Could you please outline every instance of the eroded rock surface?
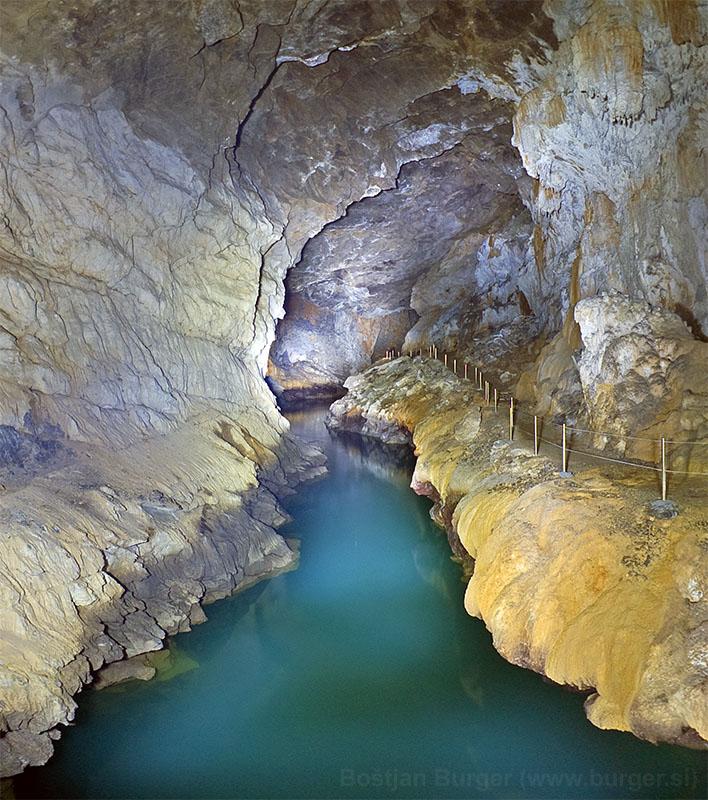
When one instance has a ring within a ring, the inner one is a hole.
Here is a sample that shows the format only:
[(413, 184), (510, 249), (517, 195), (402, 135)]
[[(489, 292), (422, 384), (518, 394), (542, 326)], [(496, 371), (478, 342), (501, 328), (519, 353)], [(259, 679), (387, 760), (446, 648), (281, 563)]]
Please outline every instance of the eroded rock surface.
[(482, 619), (491, 632), (496, 649), (508, 660), (546, 675), (558, 683), (590, 692), (585, 705), (589, 719), (599, 727), (630, 731), (644, 739), (705, 747), (708, 736), (705, 626), (708, 622), (704, 550), (708, 512), (703, 483), (685, 482), (674, 489), (682, 514), (670, 520), (657, 519), (647, 505), (657, 494), (656, 481), (628, 468), (596, 469), (577, 463), (572, 479), (559, 477), (558, 462), (534, 454), (522, 436), (509, 443), (505, 415), (497, 415), (488, 407), (481, 410), (471, 384), (455, 376), (437, 360), (403, 358), (378, 365), (347, 381), (348, 394), (331, 406), (330, 427), (385, 439), (410, 432), (418, 459), (411, 486), (439, 501), (435, 519), (448, 520), (475, 564), (464, 602), (469, 613)]
[[(440, 0), (174, 0), (5, 0), (0, 9), (0, 454), (0, 556), (3, 662), (8, 668), (0, 709), (7, 772), (47, 759), (56, 725), (73, 714), (73, 695), (101, 663), (150, 648), (199, 617), (198, 604), (292, 561), (292, 554), (271, 528), (280, 518), (263, 477), (272, 473), (276, 491), (318, 462), (313, 452), (296, 452), (263, 377), (270, 371), (274, 388), (304, 398), (339, 390), (343, 379), (392, 346), (403, 349), (434, 341), (469, 354), (506, 387), (517, 383), (538, 406), (582, 418), (629, 417), (619, 433), (655, 431), (678, 438), (705, 436), (701, 394), (689, 373), (702, 354), (706, 317), (703, 72), (705, 13), (695, 2)], [(593, 320), (581, 318), (584, 300), (612, 291), (676, 314), (689, 326), (666, 337), (651, 322), (639, 339), (623, 328), (638, 307), (619, 305)], [(577, 361), (581, 339), (575, 309), (603, 366)], [(652, 402), (627, 403), (648, 387)], [(628, 392), (606, 390), (610, 375)]]
[(705, 69), (706, 14), (693, 2), (638, 2), (614, 3), (596, 0), (592, 2), (548, 2), (545, 9), (553, 16), (560, 43), (549, 66), (540, 70), (538, 85), (522, 97), (515, 118), (515, 140), (529, 174), (538, 180), (531, 209), (537, 227), (534, 242), (541, 286), (556, 282), (561, 275), (562, 305), (555, 313), (562, 313), (580, 299), (604, 291), (619, 291), (652, 304), (690, 310), (696, 326), (706, 325), (705, 204), (705, 155), (699, 143), (706, 136), (700, 120), (705, 91), (700, 76)]
[[(292, 296), (305, 297), (308, 306), (345, 327), (353, 321), (387, 334), (381, 347), (354, 337), (349, 346), (361, 355), (346, 360), (358, 368), (348, 371), (329, 369), (340, 381), (392, 347), (396, 349), (416, 348), (454, 334), (459, 338), (469, 338), (474, 331), (493, 331), (519, 314), (519, 274), (526, 269), (531, 223), (516, 185), (526, 177), (517, 155), (510, 145), (510, 104), (482, 100), (478, 95), (461, 95), (459, 111), (469, 114), (459, 124), (465, 137), (441, 155), (412, 162), (401, 167), (395, 187), (350, 205), (345, 216), (327, 226), (305, 246), (300, 262), (288, 273), (286, 285)], [(320, 358), (325, 368), (329, 338), (325, 328), (319, 332), (321, 344), (313, 337), (308, 351), (294, 327), (307, 317), (296, 309), (280, 325), (277, 345), (272, 354), (276, 367), (299, 358), (317, 366)], [(431, 145), (443, 135), (438, 122), (426, 136)]]
[[(695, 339), (682, 318), (665, 309), (648, 309), (645, 305), (622, 298), (603, 296), (580, 301), (575, 308), (575, 318), (580, 328), (583, 347), (577, 363), (586, 406), (592, 427), (612, 434), (609, 446), (621, 452), (653, 461), (657, 461), (656, 440), (662, 436), (669, 439), (673, 466), (700, 470), (708, 467), (708, 375), (705, 366), (708, 361), (708, 344)], [(696, 442), (684, 445), (680, 442)]]
[[(419, 319), (403, 341), (392, 346), (405, 351), (432, 342), (464, 353), (494, 376), (529, 374), (522, 388), (541, 408), (588, 422), (590, 413), (574, 357), (580, 334), (572, 312), (578, 301), (605, 293), (618, 293), (637, 303), (667, 310), (683, 318), (696, 341), (705, 341), (707, 317), (705, 153), (700, 143), (706, 138), (702, 73), (705, 69), (706, 9), (696, 2), (609, 2), (605, 0), (543, 3), (543, 11), (553, 22), (553, 32), (533, 13), (526, 24), (535, 25), (540, 49), (529, 53), (505, 15), (508, 7), (499, 3), (477, 8), (466, 17), (482, 55), (465, 59), (465, 74), (454, 82), (464, 97), (447, 90), (415, 102), (425, 115), (435, 106), (436, 120), (416, 133), (392, 140), (390, 150), (399, 153), (416, 142), (414, 162), (399, 168), (396, 188), (376, 185), (345, 214), (311, 239), (288, 279), (292, 289), (336, 319), (385, 314), (392, 307), (414, 309)], [(295, 360), (303, 339), (295, 320), (284, 328), (274, 364), (283, 373)], [(422, 176), (437, 213), (422, 193), (412, 211), (405, 205), (416, 173)], [(453, 181), (437, 182), (434, 167), (461, 161)], [(449, 150), (433, 157), (420, 144), (432, 145), (443, 140)], [(493, 18), (505, 19), (507, 36), (498, 40)], [(356, 343), (360, 362), (379, 355)], [(682, 438), (687, 428), (668, 426), (666, 436)], [(515, 154), (504, 131), (513, 118)], [(636, 410), (628, 428), (639, 429), (643, 414)], [(332, 363), (321, 365), (330, 380), (339, 373)], [(492, 46), (505, 69), (489, 62)], [(493, 170), (485, 168), (484, 154), (493, 155)], [(493, 209), (489, 225), (484, 219), (484, 209)], [(450, 223), (448, 214), (457, 214), (461, 224)], [(380, 135), (374, 126), (366, 136)]]
[[(670, 311), (683, 318), (695, 339), (705, 342), (708, 307), (706, 260), (706, 154), (700, 143), (706, 139), (704, 82), (707, 20), (704, 6), (691, 0), (671, 2), (612, 2), (585, 0), (569, 3), (550, 1), (543, 6), (552, 17), (559, 44), (548, 64), (530, 64), (533, 87), (521, 97), (514, 119), (514, 139), (529, 175), (537, 180), (529, 206), (534, 222), (533, 246), (537, 273), (536, 290), (530, 297), (556, 298), (547, 306), (557, 332), (556, 341), (540, 353), (531, 381), (540, 407), (557, 409), (560, 413), (583, 413), (580, 378), (571, 359), (579, 338), (572, 311), (578, 301), (604, 293), (620, 293), (633, 302)], [(628, 426), (637, 430), (647, 421), (637, 413)], [(684, 438), (680, 424), (666, 433), (672, 438)]]
[(283, 438), (283, 431), (266, 424), (255, 410), (243, 407), (237, 417), (204, 415), (190, 419), (179, 430), (120, 449), (80, 445), (29, 479), (16, 471), (0, 474), (5, 487), (0, 498), (0, 629), (2, 633), (3, 686), (0, 696), (0, 720), (6, 734), (0, 739), (2, 775), (18, 773), (28, 764), (44, 763), (52, 752), (52, 740), (58, 737), (57, 725), (72, 720), (77, 702), (72, 698), (102, 665), (162, 647), (166, 636), (182, 631), (205, 619), (201, 606), (296, 564), (297, 555), (274, 530), (286, 520), (276, 498), (294, 481), (321, 472), (322, 457)]

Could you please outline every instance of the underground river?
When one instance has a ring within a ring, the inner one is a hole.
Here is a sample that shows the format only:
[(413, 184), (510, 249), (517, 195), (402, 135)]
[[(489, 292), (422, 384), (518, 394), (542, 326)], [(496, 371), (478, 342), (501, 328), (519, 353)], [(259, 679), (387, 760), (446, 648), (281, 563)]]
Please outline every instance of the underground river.
[(208, 622), (171, 640), (171, 656), (154, 679), (81, 694), (75, 726), (66, 731), (47, 767), (31, 769), (14, 782), (17, 797), (126, 798), (476, 798), (694, 798), (706, 795), (705, 760), (699, 752), (644, 743), (627, 734), (595, 729), (583, 716), (582, 697), (544, 682), (539, 676), (506, 663), (494, 650), (483, 623), (467, 616), (463, 607), (464, 586), (443, 534), (428, 518), (429, 502), (408, 489), (412, 466), (407, 459), (362, 450), (355, 443), (330, 439), (323, 425), (323, 411), (292, 414), (294, 432), (327, 448), (329, 473), (324, 480), (304, 485), (286, 505), (293, 518), (282, 534), (302, 540), (300, 567), (207, 608)]

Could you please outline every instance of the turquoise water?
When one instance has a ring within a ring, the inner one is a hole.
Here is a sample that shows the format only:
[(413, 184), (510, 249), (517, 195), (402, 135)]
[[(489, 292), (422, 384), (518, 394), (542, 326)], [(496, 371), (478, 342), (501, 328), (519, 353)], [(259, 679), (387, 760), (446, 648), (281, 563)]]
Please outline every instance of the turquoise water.
[(155, 680), (81, 694), (76, 726), (66, 731), (49, 766), (30, 770), (15, 784), (18, 797), (125, 798), (696, 798), (706, 794), (705, 762), (698, 752), (643, 743), (624, 733), (597, 731), (584, 717), (581, 697), (544, 682), (539, 676), (509, 665), (496, 654), (483, 624), (467, 616), (462, 606), (464, 587), (444, 537), (428, 518), (429, 503), (408, 490), (410, 471), (399, 462), (328, 437), (319, 413), (293, 415), (294, 430), (327, 446), (330, 474), (325, 480), (305, 485), (287, 505), (294, 520), (283, 532), (302, 541), (300, 567), (208, 608), (209, 621), (172, 641), (174, 666)]

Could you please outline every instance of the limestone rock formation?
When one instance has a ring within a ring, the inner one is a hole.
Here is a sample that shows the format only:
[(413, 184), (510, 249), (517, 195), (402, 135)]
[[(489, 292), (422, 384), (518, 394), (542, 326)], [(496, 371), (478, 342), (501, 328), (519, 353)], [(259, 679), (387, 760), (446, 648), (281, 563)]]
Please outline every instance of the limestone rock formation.
[[(465, 310), (487, 304), (479, 328), (494, 329), (519, 311), (516, 301), (518, 275), (528, 263), (525, 258), (531, 229), (529, 216), (518, 195), (517, 180), (524, 179), (517, 155), (510, 146), (509, 109), (505, 105), (479, 100), (459, 104), (476, 126), (459, 142), (441, 155), (402, 166), (395, 187), (350, 205), (345, 216), (327, 226), (305, 246), (301, 260), (289, 273), (286, 283), (290, 296), (290, 308), (279, 329), (278, 340), (272, 354), (277, 372), (278, 364), (298, 358), (310, 365), (329, 364), (330, 382), (336, 386), (388, 348), (415, 348), (465, 326)], [(364, 342), (361, 335), (349, 339), (361, 355), (346, 359), (326, 351), (331, 344), (327, 326), (306, 320), (313, 311), (347, 330), (365, 327), (376, 331), (376, 336)], [(309, 342), (298, 330), (308, 325), (316, 333)], [(513, 307), (512, 315), (501, 314), (498, 307), (510, 302)], [(441, 135), (437, 130), (427, 136), (431, 144)], [(299, 308), (292, 299), (302, 297)]]
[[(603, 296), (581, 300), (576, 306), (574, 316), (580, 328), (583, 345), (578, 363), (578, 371), (592, 429), (608, 432), (608, 446), (625, 454), (657, 462), (656, 440), (669, 431), (674, 466), (698, 470), (708, 466), (708, 374), (705, 369), (708, 345), (694, 338), (683, 320), (668, 310), (648, 308), (644, 305), (621, 298)], [(693, 446), (682, 442), (697, 442)]]
[(101, 665), (162, 647), (165, 638), (205, 619), (200, 606), (293, 565), (298, 557), (273, 529), (286, 520), (273, 493), (282, 494), (298, 472), (298, 479), (318, 473), (322, 459), (315, 451), (304, 452), (282, 438), (282, 432), (264, 423), (255, 410), (242, 407), (236, 417), (204, 415), (186, 422), (178, 431), (118, 449), (77, 444), (54, 455), (51, 462), (33, 465), (30, 479), (19, 467), (3, 471), (0, 552), (0, 626), (2, 633), (3, 685), (0, 701), (2, 775), (14, 774), (29, 764), (43, 763), (51, 754), (57, 724), (70, 722), (77, 706), (73, 696)]
[(700, 747), (708, 740), (705, 624), (708, 619), (708, 603), (704, 594), (706, 509), (701, 484), (688, 481), (675, 488), (683, 513), (671, 520), (655, 519), (647, 506), (658, 490), (654, 478), (631, 468), (574, 466), (573, 479), (560, 478), (558, 466), (545, 453), (534, 457), (530, 442), (517, 434), (515, 442), (509, 442), (506, 417), (479, 405), (482, 397), (437, 360), (403, 358), (380, 364), (347, 381), (348, 394), (331, 406), (330, 427), (385, 439), (411, 434), (417, 458), (411, 486), (439, 501), (435, 519), (448, 521), (475, 565), (464, 600), (469, 613), (484, 620), (500, 653), (513, 663), (536, 670), (557, 682), (589, 693), (585, 706), (589, 719), (599, 727), (627, 730), (651, 741), (665, 741)]
[[(580, 378), (571, 361), (579, 339), (573, 320), (573, 307), (580, 300), (604, 293), (620, 293), (632, 301), (675, 312), (687, 323), (695, 339), (705, 342), (708, 322), (708, 273), (706, 269), (706, 155), (701, 143), (706, 139), (704, 90), (706, 19), (705, 8), (691, 0), (671, 2), (606, 2), (602, 0), (583, 0), (573, 3), (549, 1), (544, 7), (553, 18), (559, 45), (548, 65), (531, 65), (533, 87), (521, 97), (514, 119), (514, 139), (529, 175), (536, 181), (529, 207), (535, 224), (533, 242), (537, 272), (536, 290), (529, 295), (533, 308), (535, 296), (555, 297), (550, 309), (558, 340), (541, 354), (530, 379), (540, 408), (582, 415), (586, 410), (579, 401)], [(674, 415), (675, 427), (665, 431), (670, 437), (684, 439), (687, 431)], [(638, 413), (628, 428), (638, 430), (648, 421)], [(551, 379), (541, 388), (544, 373)]]
[[(0, 8), (0, 339), (0, 651), (5, 669), (0, 696), (0, 729), (5, 773), (47, 759), (58, 724), (72, 717), (73, 696), (101, 664), (151, 648), (200, 617), (198, 605), (292, 562), (292, 553), (272, 529), (282, 517), (271, 494), (321, 469), (318, 455), (293, 443), (264, 377), (278, 393), (301, 399), (341, 391), (342, 381), (390, 348), (415, 348), (432, 341), (474, 356), (505, 387), (515, 387), (546, 412), (623, 423), (610, 432), (705, 437), (702, 389), (689, 373), (703, 356), (708, 313), (705, 262), (705, 114), (701, 106), (706, 12), (691, 0), (545, 0), (237, 0), (5, 0)], [(636, 302), (677, 315), (666, 337)], [(627, 306), (587, 305), (603, 291), (626, 294)], [(629, 403), (648, 387), (652, 399)]]
[[(165, 5), (135, 0), (8, 0), (2, 7), (0, 118), (3, 171), (0, 181), (0, 410), (4, 529), (0, 545), (3, 603), (2, 636), (4, 679), (0, 708), (4, 773), (47, 759), (56, 726), (73, 715), (73, 695), (102, 663), (160, 646), (163, 637), (200, 618), (197, 605), (293, 561), (291, 551), (271, 531), (281, 517), (267, 493), (267, 473), (280, 492), (296, 473), (309, 474), (316, 455), (295, 450), (262, 379), (277, 320), (283, 313), (284, 277), (310, 238), (345, 212), (350, 204), (394, 186), (403, 164), (438, 156), (461, 141), (470, 126), (454, 85), (475, 63), (506, 75), (512, 50), (532, 54), (543, 49), (527, 32), (551, 30), (536, 2), (505, 32), (483, 1), (471, 6), (425, 2), (260, 2), (256, 0), (183, 0)], [(359, 325), (363, 352), (374, 352), (376, 322)], [(402, 340), (411, 311), (405, 311), (396, 337)]]
[(637, 2), (615, 3), (598, 0), (591, 2), (549, 2), (546, 7), (554, 19), (560, 43), (549, 67), (538, 69), (539, 83), (521, 99), (514, 121), (515, 139), (528, 173), (538, 181), (531, 209), (538, 230), (534, 242), (541, 286), (556, 282), (562, 276), (561, 314), (581, 298), (613, 289), (652, 304), (689, 310), (697, 327), (707, 324), (705, 245), (705, 154), (699, 144), (706, 136), (700, 120), (704, 97), (701, 76), (705, 69), (706, 18), (694, 2)]
[(355, 313), (338, 311), (318, 306), (296, 293), (286, 295), (285, 318), (278, 325), (278, 336), (271, 349), (268, 373), (268, 380), (282, 405), (340, 396), (344, 379), (369, 365), (371, 360), (382, 356), (390, 349), (399, 348), (415, 320), (414, 312), (403, 310), (375, 317), (362, 317)]

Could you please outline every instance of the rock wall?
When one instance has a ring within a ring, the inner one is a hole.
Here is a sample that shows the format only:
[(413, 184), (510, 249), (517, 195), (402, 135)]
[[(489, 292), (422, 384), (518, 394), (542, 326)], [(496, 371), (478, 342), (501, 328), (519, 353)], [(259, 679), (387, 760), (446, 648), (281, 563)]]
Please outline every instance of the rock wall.
[[(0, 391), (1, 515), (3, 693), (0, 698), (3, 774), (47, 759), (57, 725), (72, 718), (73, 695), (101, 664), (159, 646), (162, 639), (199, 618), (198, 605), (292, 562), (292, 552), (271, 530), (281, 517), (262, 482), (275, 469), (275, 487), (316, 471), (317, 457), (294, 449), (262, 378), (284, 299), (284, 278), (310, 238), (363, 198), (394, 188), (403, 165), (443, 155), (480, 122), (467, 119), (455, 85), (474, 64), (505, 75), (507, 54), (541, 52), (541, 45), (527, 33), (550, 30), (538, 3), (501, 10), (511, 25), (502, 25), (487, 3), (324, 2), (185, 0), (167, 4), (130, 0), (7, 0), (2, 7), (0, 115), (2, 174), (0, 178)], [(381, 320), (357, 325), (367, 349)]]
[(165, 638), (205, 619), (201, 606), (296, 564), (297, 553), (273, 530), (286, 520), (276, 498), (288, 490), (288, 485), (321, 472), (322, 455), (291, 443), (249, 403), (230, 416), (211, 413), (192, 418), (176, 431), (122, 448), (65, 443), (37, 463), (18, 459), (28, 449), (16, 450), (17, 460), (0, 474), (3, 485), (0, 507), (0, 651), (2, 655), (2, 690), (0, 694), (0, 775), (7, 777), (50, 758), (60, 725), (72, 721), (77, 704), (73, 697), (106, 664), (162, 648)]
[[(445, 336), (468, 340), (474, 332), (495, 330), (518, 314), (518, 283), (527, 263), (530, 218), (520, 199), (517, 184), (525, 174), (510, 143), (509, 104), (492, 102), (477, 95), (458, 95), (464, 138), (440, 155), (402, 165), (394, 187), (350, 205), (344, 216), (328, 225), (308, 242), (297, 265), (289, 272), (286, 283), (290, 300), (271, 355), (273, 377), (291, 371), (293, 362), (303, 361), (335, 387), (386, 350), (386, 345), (399, 349), (418, 348)], [(323, 317), (332, 321), (331, 328), (376, 330), (373, 345), (359, 333), (328, 354), (334, 343)], [(419, 139), (431, 144), (441, 136), (439, 124)]]
[(375, 366), (347, 380), (348, 394), (332, 405), (329, 423), (333, 428), (396, 443), (412, 435), (417, 461), (411, 487), (437, 502), (434, 519), (448, 523), (475, 564), (464, 601), (469, 614), (481, 618), (492, 633), (494, 646), (507, 660), (589, 694), (584, 704), (589, 720), (599, 727), (629, 731), (644, 739), (704, 747), (708, 736), (705, 628), (708, 612), (701, 549), (705, 547), (706, 507), (703, 483), (686, 481), (672, 490), (683, 511), (672, 520), (656, 519), (649, 504), (658, 494), (655, 480), (635, 470), (611, 467), (601, 470), (577, 461), (572, 464), (573, 478), (560, 477), (556, 450), (533, 457), (532, 445), (519, 431), (510, 443), (506, 416), (481, 407), (471, 385), (434, 360), (402, 358)]
[(199, 605), (293, 562), (293, 552), (272, 528), (283, 519), (267, 486), (283, 491), (300, 466), (305, 477), (317, 458), (294, 448), (257, 367), (269, 345), (261, 329), (273, 325), (271, 310), (258, 308), (263, 253), (277, 238), (266, 216), (253, 213), (258, 193), (247, 185), (235, 192), (224, 150), (233, 147), (239, 124), (271, 70), (279, 46), (261, 32), (287, 21), (289, 8), (274, 9), (266, 21), (260, 8), (218, 3), (81, 2), (72, 4), (11, 0), (2, 7), (0, 122), (2, 150), (0, 253), (0, 439), (2, 443), (0, 573), (3, 686), (0, 702), (2, 775), (48, 759), (59, 724), (74, 717), (73, 696), (103, 663), (161, 646), (163, 638), (200, 619)]
[[(312, 236), (288, 279), (291, 290), (319, 308), (334, 328), (350, 329), (352, 316), (374, 319), (395, 309), (414, 309), (418, 318), (400, 348), (416, 348), (432, 342), (465, 353), (496, 378), (509, 372), (508, 386), (521, 376), (519, 391), (544, 412), (592, 423), (591, 393), (575, 366), (585, 346), (573, 313), (578, 301), (610, 293), (634, 303), (679, 315), (696, 341), (705, 341), (708, 306), (706, 262), (705, 122), (702, 74), (705, 69), (706, 10), (691, 0), (670, 3), (628, 0), (548, 1), (542, 7), (554, 31), (531, 13), (528, 29), (535, 27), (539, 47), (529, 51), (512, 25), (501, 42), (491, 19), (506, 13), (504, 4), (491, 4), (483, 26), (481, 6), (458, 23), (470, 22), (475, 47), (494, 41), (495, 64), (487, 52), (463, 59), (457, 38), (447, 44), (457, 60), (454, 88), (423, 97), (416, 105), (427, 115), (434, 107), (435, 118), (424, 129), (391, 139), (383, 154), (404, 151), (394, 187), (373, 186), (339, 218)], [(281, 377), (305, 354), (307, 319), (296, 315), (282, 326), (271, 369)], [(679, 439), (703, 437), (701, 420), (662, 414), (665, 435)], [(382, 132), (368, 123), (379, 96), (390, 100), (390, 83), (384, 82), (366, 103), (346, 84), (356, 120), (362, 104), (367, 110), (366, 136), (376, 141)], [(336, 384), (347, 370), (332, 354), (306, 380)], [(344, 360), (347, 366), (368, 362), (373, 352), (355, 336)], [(625, 433), (640, 433), (647, 421), (639, 409), (630, 409)], [(667, 373), (659, 360), (654, 381), (668, 385), (677, 378)], [(446, 152), (431, 157), (428, 148), (445, 138)], [(396, 60), (392, 73), (406, 86)], [(402, 123), (409, 127), (416, 115), (409, 114)], [(692, 382), (686, 369), (679, 382)], [(337, 121), (332, 127), (347, 137)], [(608, 384), (609, 374), (596, 379)]]
[(701, 77), (705, 69), (706, 17), (694, 2), (581, 2), (547, 4), (547, 10), (554, 18), (560, 43), (548, 68), (541, 71), (539, 84), (522, 98), (514, 120), (516, 142), (528, 173), (538, 181), (531, 209), (538, 229), (536, 236), (537, 262), (542, 284), (565, 275), (562, 314), (580, 298), (615, 290), (657, 306), (689, 310), (696, 330), (708, 324), (705, 252), (705, 154), (700, 144), (706, 132), (700, 120), (704, 95)]
[[(701, 82), (703, 11), (687, 3), (391, 0), (174, 0), (4, 0), (0, 23), (0, 458), (0, 551), (3, 661), (9, 673), (0, 701), (3, 756), (9, 773), (47, 758), (55, 726), (73, 714), (71, 697), (100, 663), (151, 647), (198, 616), (197, 604), (291, 561), (293, 555), (271, 530), (280, 516), (260, 483), (273, 471), (278, 489), (317, 468), (316, 454), (295, 450), (264, 377), (270, 366), (273, 387), (305, 396), (328, 391), (388, 346), (413, 346), (441, 339), (478, 356), (510, 384), (527, 366), (526, 391), (541, 405), (604, 417), (629, 408), (607, 392), (590, 359), (627, 335), (616, 312), (603, 314), (604, 333), (582, 318), (582, 300), (613, 289), (677, 315), (689, 326), (667, 342), (634, 348), (639, 367), (621, 364), (621, 378), (640, 392), (641, 362), (653, 364), (647, 385), (670, 388), (673, 399), (642, 405), (683, 436), (705, 435), (705, 421), (685, 371), (703, 355), (685, 336), (704, 337), (706, 314)], [(578, 373), (576, 308), (591, 342)], [(51, 642), (49, 663), (38, 644), (38, 632), (67, 631)], [(285, 308), (286, 274), (290, 311), (272, 348)]]
[(278, 335), (271, 348), (268, 370), (268, 381), (281, 404), (296, 404), (311, 400), (341, 396), (343, 384), (347, 377), (369, 366), (372, 361), (384, 356), (389, 349), (401, 350), (407, 333), (415, 321), (415, 313), (405, 309), (374, 317), (362, 317), (353, 310), (334, 310), (316, 305), (297, 292), (286, 291), (285, 318), (278, 323)]
[(704, 367), (708, 354), (708, 345), (695, 339), (682, 319), (668, 310), (648, 309), (642, 304), (615, 297), (602, 296), (579, 301), (574, 315), (581, 332), (583, 348), (577, 365), (589, 419), (593, 429), (607, 432), (607, 437), (597, 436), (595, 445), (657, 463), (660, 455), (657, 451), (657, 438), (668, 437), (672, 468), (699, 471), (708, 469), (708, 376)]
[[(568, 414), (578, 410), (580, 380), (570, 356), (581, 345), (572, 312), (578, 300), (614, 292), (646, 308), (670, 310), (685, 321), (694, 338), (705, 343), (708, 318), (705, 223), (706, 216), (704, 83), (707, 21), (704, 5), (692, 2), (586, 0), (550, 2), (544, 8), (553, 18), (559, 45), (548, 65), (531, 65), (534, 86), (521, 97), (514, 119), (514, 141), (535, 184), (529, 206), (534, 222), (533, 246), (537, 271), (536, 290), (541, 297), (554, 297), (550, 321), (559, 331), (557, 341), (542, 354), (531, 378), (539, 405)], [(684, 439), (686, 429), (678, 426), (667, 433)], [(637, 416), (628, 427), (637, 428), (642, 422)], [(656, 380), (671, 381), (663, 370)]]

